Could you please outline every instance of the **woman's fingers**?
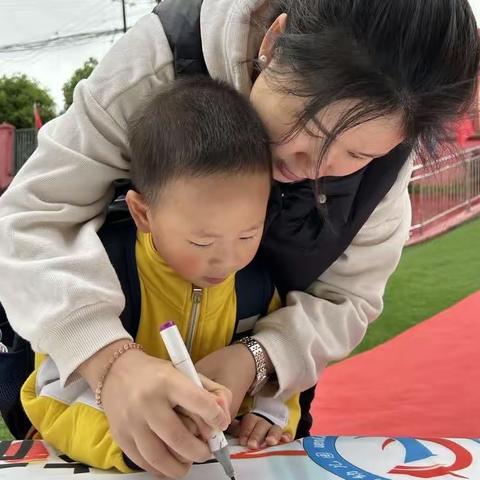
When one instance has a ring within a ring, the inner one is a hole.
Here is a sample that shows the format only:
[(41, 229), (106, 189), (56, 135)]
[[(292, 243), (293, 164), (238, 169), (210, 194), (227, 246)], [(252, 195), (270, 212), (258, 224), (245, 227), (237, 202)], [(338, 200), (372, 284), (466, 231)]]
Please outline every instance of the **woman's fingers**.
[(162, 472), (165, 477), (176, 478), (185, 476), (191, 465), (191, 463), (184, 463), (175, 458), (163, 442), (159, 439), (157, 435), (146, 427), (142, 433), (141, 431), (141, 441), (136, 443), (138, 451), (144, 460), (157, 471)]
[[(206, 385), (214, 388), (215, 393), (211, 393), (203, 388), (199, 387), (179, 372), (174, 372), (177, 374), (172, 376), (168, 379), (169, 387), (166, 392), (170, 402), (174, 406), (180, 406), (193, 415), (197, 415), (207, 424), (216, 430), (225, 430), (230, 423), (230, 417), (224, 407), (220, 405), (218, 400), (226, 397), (226, 388), (214, 382), (207, 381)], [(219, 391), (223, 391), (221, 396)]]
[(231, 422), (230, 410), (232, 401), (232, 394), (231, 390), (224, 386), (200, 374), (199, 375), (202, 383), (205, 389), (214, 394), (217, 398), (217, 402), (221, 408), (223, 408), (228, 420), (228, 423), (232, 423)]
[(186, 427), (175, 411), (164, 408), (160, 414), (148, 416), (148, 422), (149, 426), (154, 433), (163, 440), (168, 447), (183, 457), (190, 461), (197, 462), (203, 462), (210, 458), (210, 452), (206, 443), (202, 440), (194, 436)]
[(197, 437), (201, 437), (203, 440), (207, 441), (211, 436), (213, 432), (213, 429), (201, 419), (198, 415), (194, 415), (190, 413), (183, 408), (178, 405), (175, 409), (176, 413), (177, 412), (187, 428), (191, 433)]
[(180, 407), (176, 407), (174, 410), (182, 421), (189, 432), (193, 434), (194, 436), (199, 437), (200, 433), (199, 429), (196, 424), (194, 420), (190, 417), (186, 411)]
[(128, 458), (132, 462), (138, 467), (143, 470), (151, 473), (159, 477), (165, 477), (164, 473), (161, 471), (156, 469), (145, 460), (139, 451), (134, 441), (132, 440), (125, 445), (123, 449), (124, 453)]

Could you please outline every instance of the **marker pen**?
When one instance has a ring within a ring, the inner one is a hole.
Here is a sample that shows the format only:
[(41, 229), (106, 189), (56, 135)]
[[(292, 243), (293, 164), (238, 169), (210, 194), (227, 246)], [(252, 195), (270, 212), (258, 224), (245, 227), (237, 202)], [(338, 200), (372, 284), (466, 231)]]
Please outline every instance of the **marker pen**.
[[(160, 332), (173, 365), (197, 385), (202, 388), (204, 388), (196, 371), (188, 351), (177, 327), (173, 322), (167, 322), (160, 327)], [(208, 441), (209, 447), (211, 451), (217, 460), (222, 466), (228, 477), (235, 480), (234, 471), (230, 458), (228, 444), (222, 431), (215, 431)]]

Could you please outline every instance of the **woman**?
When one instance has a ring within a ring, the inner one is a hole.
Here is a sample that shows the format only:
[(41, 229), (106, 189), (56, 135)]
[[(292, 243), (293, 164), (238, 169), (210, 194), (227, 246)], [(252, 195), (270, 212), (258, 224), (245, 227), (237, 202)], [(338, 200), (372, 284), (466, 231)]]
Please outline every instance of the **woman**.
[[(264, 382), (263, 367), (269, 372), (271, 392), (283, 396), (313, 386), (327, 362), (346, 356), (361, 340), (369, 323), (380, 314), (385, 283), (395, 268), (408, 235), (410, 215), (407, 187), (410, 174), (409, 154), (414, 149), (433, 159), (433, 140), (442, 133), (443, 126), (467, 110), (474, 96), (479, 58), (479, 45), (475, 20), (466, 0), (285, 0), (277, 2), (257, 0), (204, 0), (200, 18), (203, 55), (210, 75), (227, 81), (249, 96), (271, 134), (275, 183), (270, 208), (270, 221), (261, 250), (286, 300), (286, 307), (260, 321), (251, 345), (235, 344), (205, 358), (197, 365), (200, 371), (232, 391), (232, 414), (250, 387), (260, 388)], [(72, 108), (41, 129), (38, 148), (1, 200), (1, 298), (14, 327), (38, 350), (49, 354), (60, 369), (63, 380), (80, 373), (94, 390), (111, 356), (129, 338), (118, 319), (123, 306), (122, 293), (95, 232), (103, 222), (101, 213), (110, 199), (112, 180), (128, 175), (129, 165), (124, 125), (146, 95), (173, 78), (172, 55), (158, 19), (153, 13), (140, 21), (110, 51), (91, 77), (77, 87)], [(201, 423), (226, 425), (228, 417), (207, 392), (200, 392), (187, 383), (171, 385), (153, 358), (131, 350), (115, 362), (104, 384), (102, 401), (117, 442), (136, 464), (157, 474), (181, 475), (190, 462), (204, 458), (207, 448), (188, 433), (172, 431), (163, 419), (178, 405)], [(225, 390), (218, 386), (217, 398), (226, 398)]]

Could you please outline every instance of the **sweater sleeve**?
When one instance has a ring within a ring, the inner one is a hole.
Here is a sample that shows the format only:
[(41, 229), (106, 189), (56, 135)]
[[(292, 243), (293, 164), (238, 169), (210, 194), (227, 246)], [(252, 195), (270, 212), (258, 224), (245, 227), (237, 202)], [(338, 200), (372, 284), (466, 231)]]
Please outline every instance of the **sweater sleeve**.
[(172, 55), (158, 17), (152, 14), (142, 19), (117, 42), (88, 79), (79, 83), (75, 90), (73, 104), (66, 113), (48, 123), (40, 130), (37, 149), (18, 174), (0, 200), (0, 299), (14, 329), (31, 343), (35, 351), (47, 353), (59, 367), (62, 385), (82, 362), (106, 345), (116, 340), (129, 337), (118, 318), (125, 302), (118, 280), (96, 232), (102, 223), (106, 206), (112, 198), (112, 181), (129, 175), (128, 149), (125, 130), (128, 119), (144, 99), (158, 87), (173, 78)]
[(403, 247), (407, 241), (411, 222), (411, 209), (407, 186), (411, 175), (412, 164), (409, 160), (399, 173), (397, 180), (387, 195), (377, 207), (345, 252), (304, 292), (295, 291), (287, 294), (287, 305), (262, 319), (255, 325), (255, 337), (266, 349), (275, 368), (278, 384), (270, 385), (269, 393), (287, 399), (296, 391), (302, 391), (313, 386), (328, 363), (346, 357), (362, 340), (369, 324), (379, 316), (383, 308), (383, 295), (388, 278), (397, 267)]

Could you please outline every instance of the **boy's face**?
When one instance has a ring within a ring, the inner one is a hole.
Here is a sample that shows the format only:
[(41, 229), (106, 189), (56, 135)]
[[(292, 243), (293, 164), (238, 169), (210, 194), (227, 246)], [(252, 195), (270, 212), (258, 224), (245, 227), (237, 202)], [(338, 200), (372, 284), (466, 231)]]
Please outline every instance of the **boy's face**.
[[(219, 284), (230, 275), (246, 266), (254, 257), (262, 236), (267, 204), (270, 191), (270, 176), (265, 173), (241, 175), (212, 175), (198, 178), (192, 177), (173, 180), (162, 191), (154, 207), (148, 207), (143, 201), (143, 196), (131, 191), (127, 196), (127, 202), (139, 229), (151, 232), (155, 247), (160, 255), (178, 275), (197, 286), (205, 288)], [(145, 208), (143, 220), (138, 210), (137, 201), (142, 202)]]

